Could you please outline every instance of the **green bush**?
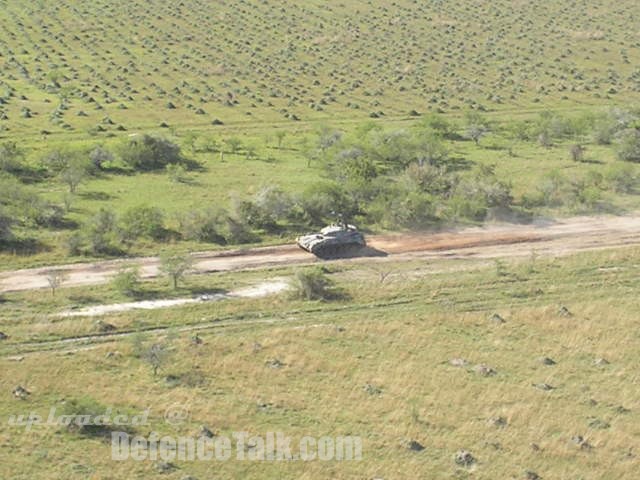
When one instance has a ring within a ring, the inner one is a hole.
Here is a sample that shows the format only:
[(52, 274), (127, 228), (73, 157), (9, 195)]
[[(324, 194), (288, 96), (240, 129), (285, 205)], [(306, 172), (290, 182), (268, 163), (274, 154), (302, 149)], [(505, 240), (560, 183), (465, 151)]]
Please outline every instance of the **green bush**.
[(336, 183), (318, 183), (309, 187), (303, 192), (298, 201), (301, 211), (303, 221), (311, 226), (323, 226), (334, 221), (337, 215), (341, 214), (346, 221), (352, 218), (359, 213), (359, 207), (350, 191), (343, 186)]
[(393, 228), (422, 229), (438, 223), (438, 219), (436, 215), (436, 199), (429, 194), (417, 191), (394, 194), (380, 206), (383, 212), (383, 224)]
[(126, 266), (121, 268), (113, 278), (111, 282), (114, 289), (120, 293), (127, 296), (134, 296), (138, 293), (140, 281), (139, 270), (138, 266)]
[(182, 239), (195, 241), (222, 244), (226, 243), (225, 237), (223, 233), (224, 229), (224, 224), (227, 214), (223, 209), (209, 209), (207, 210), (190, 210), (183, 213), (178, 217), (179, 229)]
[(509, 209), (514, 201), (511, 192), (511, 185), (499, 180), (495, 174), (493, 166), (480, 166), (473, 176), (463, 179), (457, 184), (451, 199), (447, 204), (448, 216), (455, 219), (460, 219), (464, 218), (477, 221), (484, 220), (491, 208)]
[(242, 244), (256, 242), (260, 239), (252, 230), (250, 226), (244, 219), (227, 216), (224, 222), (223, 233), (226, 243), (231, 244)]
[(64, 213), (62, 208), (47, 201), (42, 198), (29, 187), (22, 185), (18, 180), (13, 177), (7, 177), (5, 178), (0, 178), (0, 205), (4, 210), (5, 214), (14, 219), (16, 224), (33, 227), (56, 227), (60, 225), (63, 219)]
[(188, 178), (186, 169), (183, 165), (179, 164), (166, 164), (166, 170), (167, 174), (172, 182), (179, 183), (184, 183), (188, 182)]
[(593, 127), (592, 136), (595, 143), (602, 145), (608, 145), (612, 143), (619, 128), (619, 125), (614, 118), (609, 115), (605, 115), (598, 118), (595, 122)]
[(634, 162), (640, 162), (640, 129), (632, 128), (622, 131), (616, 140), (616, 152), (617, 156), (620, 160)]
[(15, 142), (5, 142), (0, 145), (0, 171), (14, 174), (19, 172), (23, 168), (22, 161), (24, 157), (23, 151), (19, 148)]
[(85, 237), (87, 238), (90, 249), (94, 254), (110, 254), (122, 251), (118, 248), (120, 233), (117, 224), (117, 220), (116, 216), (112, 211), (102, 208), (91, 218), (85, 226)]
[(0, 208), (0, 245), (9, 243), (13, 238), (12, 225), (16, 222), (13, 218)]
[[(85, 436), (94, 437), (101, 437), (110, 435), (113, 426), (100, 424), (97, 420), (111, 411), (93, 399), (87, 396), (74, 399), (66, 400), (61, 409), (61, 415), (68, 416), (73, 419), (67, 426), (68, 430)], [(121, 430), (124, 426), (117, 426)], [(111, 415), (115, 414), (112, 411)]]
[(180, 148), (178, 145), (166, 139), (145, 134), (130, 138), (125, 144), (120, 147), (119, 152), (122, 161), (134, 170), (145, 171), (164, 169), (167, 165), (172, 164), (180, 163), (183, 159)]
[(292, 284), (292, 297), (304, 300), (327, 300), (332, 298), (333, 294), (331, 289), (332, 283), (325, 273), (320, 269), (311, 269), (307, 270), (298, 270), (295, 274)]
[(141, 237), (145, 237), (155, 240), (159, 240), (163, 238), (166, 232), (164, 224), (164, 214), (159, 208), (142, 205), (141, 206), (133, 207), (127, 210), (123, 215), (121, 219), (121, 229), (124, 240), (135, 240)]
[(612, 190), (619, 193), (626, 193), (626, 194), (635, 192), (640, 182), (640, 178), (634, 166), (630, 164), (614, 164), (604, 173), (604, 179)]
[(193, 258), (188, 255), (184, 255), (165, 253), (160, 256), (160, 271), (168, 276), (171, 280), (174, 289), (178, 289), (178, 283), (186, 274), (191, 268), (193, 264)]

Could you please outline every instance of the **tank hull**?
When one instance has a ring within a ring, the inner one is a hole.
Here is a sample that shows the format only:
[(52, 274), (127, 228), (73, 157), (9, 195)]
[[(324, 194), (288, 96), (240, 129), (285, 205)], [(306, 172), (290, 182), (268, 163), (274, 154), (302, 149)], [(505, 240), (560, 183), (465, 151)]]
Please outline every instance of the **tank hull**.
[(353, 256), (366, 246), (366, 242), (363, 235), (354, 226), (338, 227), (331, 226), (324, 229), (321, 232), (302, 236), (297, 238), (297, 243), (299, 247), (323, 259)]

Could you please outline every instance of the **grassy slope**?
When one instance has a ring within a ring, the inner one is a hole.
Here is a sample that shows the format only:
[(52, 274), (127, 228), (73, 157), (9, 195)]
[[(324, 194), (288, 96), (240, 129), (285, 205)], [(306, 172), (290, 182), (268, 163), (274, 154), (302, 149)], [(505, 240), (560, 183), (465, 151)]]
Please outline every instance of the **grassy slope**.
[[(217, 2), (214, 8), (202, 0), (190, 0), (176, 4), (155, 0), (151, 2), (98, 1), (79, 5), (75, 2), (46, 3), (9, 1), (0, 16), (0, 24), (9, 32), (2, 47), (4, 85), (19, 93), (7, 106), (11, 134), (65, 130), (48, 120), (60, 97), (58, 88), (47, 87), (54, 81), (69, 92), (69, 110), (62, 115), (62, 123), (83, 131), (98, 124), (105, 115), (131, 130), (157, 127), (162, 120), (174, 125), (205, 125), (214, 117), (236, 124), (286, 121), (283, 109), (304, 119), (365, 117), (375, 110), (391, 116), (406, 115), (410, 109), (467, 107), (473, 103), (513, 112), (537, 104), (569, 107), (607, 102), (607, 97), (637, 98), (637, 77), (630, 78), (639, 59), (633, 1), (623, 0), (613, 8), (605, 1), (581, 1), (571, 5), (549, 1), (543, 6), (509, 2), (374, 2), (349, 1), (344, 4), (273, 2)], [(22, 106), (38, 114), (31, 119), (20, 118)], [(321, 103), (325, 110), (317, 111), (309, 105)], [(169, 102), (175, 103), (175, 111), (165, 108)], [(88, 117), (75, 116), (82, 109)], [(198, 107), (207, 113), (198, 116)]]
[[(8, 34), (0, 47), (0, 94), (8, 120), (0, 120), (0, 137), (18, 142), (34, 165), (48, 149), (104, 143), (113, 147), (133, 132), (159, 132), (184, 144), (188, 132), (220, 142), (234, 135), (258, 150), (255, 161), (231, 154), (221, 163), (217, 154), (191, 154), (206, 168), (193, 176), (191, 185), (171, 183), (165, 175), (108, 175), (82, 185), (68, 218), (81, 224), (102, 206), (120, 212), (142, 203), (158, 205), (170, 215), (197, 206), (226, 204), (230, 194), (249, 195), (263, 185), (278, 184), (287, 190), (299, 191), (320, 178), (320, 169), (306, 167), (304, 142), (320, 122), (347, 130), (368, 119), (371, 112), (385, 112), (377, 121), (394, 128), (411, 125), (410, 109), (422, 113), (440, 109), (456, 120), (467, 107), (485, 107), (494, 121), (506, 123), (548, 109), (578, 113), (600, 107), (631, 104), (638, 99), (638, 39), (633, 27), (634, 3), (624, 1), (611, 8), (604, 2), (581, 2), (570, 6), (550, 1), (545, 7), (507, 2), (476, 3), (350, 2), (343, 4), (272, 2), (218, 2), (213, 10), (206, 2), (191, 0), (175, 5), (164, 2), (58, 2), (54, 4), (10, 1), (0, 14), (0, 24)], [(564, 144), (548, 149), (498, 138), (485, 138), (481, 149), (466, 141), (450, 145), (453, 154), (474, 163), (497, 163), (499, 175), (512, 181), (517, 196), (533, 189), (542, 174), (557, 168), (569, 172), (604, 171), (613, 158), (611, 150), (589, 146), (588, 158), (605, 164), (573, 165)], [(26, 231), (25, 236), (36, 236), (47, 247), (34, 256), (0, 255), (2, 268), (59, 262), (66, 254), (62, 244), (69, 231)], [(60, 205), (67, 188), (56, 180), (38, 184), (33, 188)], [(637, 209), (634, 198), (610, 198), (617, 207)], [(137, 245), (131, 254), (147, 254), (158, 250), (158, 245)], [(274, 132), (286, 131), (283, 148), (275, 148)], [(517, 157), (506, 155), (508, 145), (513, 146)], [(222, 119), (226, 125), (211, 126), (212, 119)], [(25, 107), (33, 113), (31, 118), (22, 117)], [(184, 244), (182, 248), (212, 248)], [(158, 128), (165, 121), (171, 128)]]
[[(299, 478), (323, 478), (328, 467), (334, 478), (402, 478), (408, 471), (434, 478), (524, 478), (524, 470), (534, 470), (544, 478), (630, 478), (636, 461), (632, 448), (638, 425), (633, 367), (639, 339), (633, 334), (635, 293), (640, 252), (634, 248), (548, 260), (525, 260), (505, 265), (500, 276), (492, 264), (467, 262), (426, 266), (414, 263), (390, 264), (392, 275), (381, 285), (375, 272), (363, 266), (337, 270), (332, 276), (351, 297), (350, 301), (310, 305), (293, 304), (285, 298), (121, 316), (109, 319), (122, 327), (140, 326), (143, 318), (168, 325), (226, 316), (230, 311), (249, 322), (260, 319), (278, 319), (283, 325), (251, 325), (199, 332), (205, 345), (193, 347), (187, 333), (178, 335), (174, 360), (155, 380), (145, 364), (131, 356), (130, 341), (66, 356), (39, 354), (25, 358), (18, 369), (6, 360), (1, 381), (0, 413), (7, 415), (21, 409), (47, 410), (49, 405), (86, 393), (105, 405), (134, 410), (152, 407), (152, 428), (166, 433), (193, 435), (203, 423), (223, 432), (246, 430), (256, 434), (279, 429), (292, 435), (357, 434), (365, 438), (365, 460), (361, 463), (214, 464), (177, 462), (179, 470), (162, 478), (181, 478), (189, 473), (205, 479), (212, 468), (227, 477), (265, 478), (280, 475)], [(13, 466), (1, 462), (4, 478), (80, 478), (155, 477), (153, 462), (112, 464), (107, 445), (41, 426), (28, 434), (9, 428), (0, 437)], [(184, 402), (192, 408), (190, 421), (174, 430), (162, 421), (163, 410), (175, 402)], [(39, 318), (27, 331), (10, 321), (1, 327), (16, 335), (3, 347), (9, 353), (28, 330), (32, 339), (40, 337)], [(453, 454), (464, 447), (480, 460), (472, 473), (454, 466)], [(196, 386), (168, 386), (163, 376), (188, 374), (197, 379)], [(34, 392), (31, 399), (22, 403), (9, 397), (11, 388), (22, 383)], [(47, 329), (52, 334), (92, 332), (92, 322), (78, 319), (75, 330)], [(14, 307), (34, 308), (29, 293), (8, 297)], [(471, 369), (482, 362), (498, 371), (494, 377), (481, 377)], [(409, 452), (403, 444), (413, 438), (428, 447), (422, 453)], [(594, 448), (582, 451), (570, 441), (574, 435), (583, 435)], [(447, 363), (458, 356), (469, 360), (469, 367), (458, 368)], [(502, 415), (509, 425), (498, 429), (488, 421)], [(382, 395), (371, 395), (363, 389), (367, 383), (382, 389)], [(538, 359), (545, 355), (559, 362), (554, 366), (543, 366)], [(531, 385), (546, 382), (556, 388), (546, 393)], [(488, 320), (495, 311), (507, 320), (501, 325)], [(265, 363), (276, 358), (286, 365), (274, 370)], [(562, 304), (574, 314), (566, 318), (557, 312)], [(595, 366), (594, 359), (605, 357), (611, 365)], [(122, 355), (106, 360), (106, 351), (118, 351)], [(607, 428), (594, 427), (593, 419), (609, 423)], [(80, 292), (70, 289), (61, 291), (63, 298)], [(42, 358), (55, 358), (55, 366)], [(50, 304), (48, 312), (60, 309)]]
[[(170, 432), (161, 420), (165, 408), (178, 401), (191, 405), (192, 417), (177, 433), (193, 434), (203, 422), (223, 433), (243, 429), (256, 433), (280, 429), (292, 435), (359, 434), (365, 438), (365, 462), (354, 464), (178, 464), (179, 470), (161, 477), (230, 478), (406, 478), (407, 472), (430, 478), (524, 478), (524, 470), (534, 470), (544, 478), (634, 478), (637, 465), (633, 442), (638, 436), (635, 361), (638, 345), (636, 327), (639, 251), (630, 249), (507, 266), (507, 276), (497, 276), (493, 265), (459, 265), (470, 270), (424, 275), (425, 265), (394, 264), (397, 276), (380, 286), (374, 271), (348, 269), (333, 276), (352, 299), (330, 304), (305, 304), (280, 298), (126, 314), (105, 318), (122, 329), (138, 330), (153, 326), (175, 326), (219, 318), (239, 321), (238, 327), (201, 333), (206, 344), (194, 349), (184, 333), (175, 342), (177, 356), (157, 380), (143, 362), (130, 356), (130, 341), (72, 355), (38, 354), (15, 363), (0, 359), (0, 418), (34, 409), (45, 413), (51, 405), (85, 394), (107, 405), (133, 411), (153, 407), (152, 428)], [(45, 150), (61, 145), (116, 142), (134, 132), (161, 132), (183, 142), (187, 130), (221, 140), (235, 135), (258, 146), (258, 161), (229, 155), (222, 164), (216, 156), (195, 155), (207, 168), (189, 185), (173, 184), (163, 175), (110, 176), (83, 184), (70, 217), (80, 222), (104, 204), (119, 211), (140, 203), (154, 203), (171, 213), (190, 206), (226, 202), (231, 190), (248, 195), (263, 184), (275, 182), (292, 191), (318, 179), (319, 169), (304, 167), (301, 141), (320, 121), (346, 128), (368, 119), (371, 112), (385, 112), (380, 122), (394, 126), (409, 125), (408, 112), (442, 109), (453, 119), (471, 104), (485, 106), (494, 120), (508, 122), (549, 108), (571, 112), (638, 101), (638, 78), (631, 76), (640, 59), (634, 1), (533, 2), (344, 2), (216, 2), (215, 10), (204, 0), (133, 2), (45, 2), (9, 0), (0, 12), (0, 90), (8, 120), (0, 120), (0, 138), (18, 141), (34, 163)], [(29, 432), (0, 428), (0, 478), (156, 478), (153, 464), (113, 464), (106, 445), (46, 427)], [(98, 289), (62, 289), (54, 300), (40, 292), (7, 295), (0, 309), (0, 329), (12, 337), (0, 345), (2, 354), (20, 351), (19, 342), (48, 340), (96, 332), (92, 319), (58, 320), (48, 316), (71, 305), (124, 300), (103, 286)], [(610, 150), (589, 146), (588, 157), (605, 163), (575, 166), (568, 158), (566, 144), (547, 150), (528, 144), (515, 144), (516, 158), (491, 147), (504, 139), (488, 137), (478, 149), (468, 142), (453, 145), (454, 153), (475, 162), (496, 163), (499, 175), (512, 180), (516, 194), (523, 194), (544, 172), (557, 168), (581, 175), (589, 169), (603, 170), (614, 160)], [(254, 273), (192, 278), (180, 295), (257, 281)], [(0, 268), (60, 261), (65, 252), (57, 247), (32, 257), (0, 256)], [(492, 366), (499, 373), (487, 379), (446, 364), (453, 356)], [(162, 376), (201, 371), (202, 385), (169, 387)], [(470, 449), (480, 462), (473, 472), (457, 469), (451, 457), (460, 448)], [(34, 186), (54, 201), (61, 202), (64, 187), (56, 182)], [(20, 383), (34, 393), (24, 404), (11, 397), (10, 391)], [(595, 448), (582, 451), (570, 442), (573, 435), (583, 435)], [(402, 443), (415, 438), (428, 448), (422, 453), (408, 452)], [(287, 130), (284, 149), (273, 149), (275, 129)], [(67, 232), (40, 232), (43, 240), (54, 245)], [(621, 207), (637, 208), (635, 197), (609, 199)], [(51, 115), (68, 91), (67, 108), (56, 121)], [(163, 284), (146, 285), (156, 296), (172, 295)], [(504, 415), (509, 426), (498, 430), (486, 420)], [(362, 389), (368, 383), (381, 387), (382, 396), (371, 396)], [(495, 326), (486, 318), (498, 311), (508, 322)], [(286, 364), (282, 369), (269, 369), (264, 363), (276, 357)], [(607, 430), (588, 427), (593, 418), (611, 423)], [(539, 391), (530, 384), (545, 382), (558, 388), (550, 392)], [(559, 362), (546, 368), (536, 360), (546, 354)], [(157, 245), (139, 245), (133, 253), (155, 252)], [(575, 314), (568, 318), (557, 315), (561, 303)], [(605, 356), (612, 364), (599, 368), (592, 363)], [(282, 325), (246, 323), (271, 318)], [(46, 86), (57, 75), (62, 89)], [(20, 116), (25, 106), (35, 114), (31, 119)], [(116, 350), (123, 356), (106, 359), (106, 352)], [(310, 106), (326, 98), (321, 112)], [(101, 124), (107, 132), (88, 132)], [(218, 117), (224, 126), (209, 124)], [(452, 268), (449, 262), (432, 268)]]

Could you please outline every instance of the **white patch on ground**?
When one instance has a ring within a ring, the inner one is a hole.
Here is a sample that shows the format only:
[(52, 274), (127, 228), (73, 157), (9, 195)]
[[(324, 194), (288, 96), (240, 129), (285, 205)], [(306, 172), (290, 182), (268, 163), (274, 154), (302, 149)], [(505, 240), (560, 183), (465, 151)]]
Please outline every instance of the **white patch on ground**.
[(204, 295), (194, 298), (163, 299), (157, 300), (151, 300), (104, 305), (97, 305), (76, 310), (62, 312), (58, 316), (67, 318), (74, 317), (100, 316), (109, 314), (135, 310), (147, 310), (167, 308), (181, 305), (219, 301), (227, 299), (242, 298), (258, 298), (276, 294), (284, 291), (289, 288), (289, 284), (283, 280), (275, 280), (277, 281), (266, 282), (253, 286), (231, 291), (224, 294), (218, 294)]

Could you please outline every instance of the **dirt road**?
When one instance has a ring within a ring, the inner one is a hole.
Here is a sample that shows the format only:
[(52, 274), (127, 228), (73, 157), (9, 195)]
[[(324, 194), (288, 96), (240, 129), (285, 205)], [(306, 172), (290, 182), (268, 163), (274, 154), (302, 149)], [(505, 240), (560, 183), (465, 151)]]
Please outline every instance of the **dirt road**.
[[(365, 256), (339, 261), (361, 261), (369, 255), (369, 260), (384, 261), (408, 258), (497, 258), (530, 255), (534, 249), (537, 255), (564, 255), (579, 251), (612, 248), (631, 245), (640, 245), (640, 215), (614, 217), (578, 217), (529, 225), (504, 224), (439, 233), (420, 233), (368, 236), (368, 243), (370, 248)], [(264, 268), (271, 266), (280, 266), (310, 264), (318, 261), (314, 256), (301, 250), (294, 245), (279, 246), (220, 252), (194, 252), (194, 273)], [(66, 271), (65, 286), (95, 285), (107, 282), (123, 264), (138, 264), (142, 278), (152, 278), (159, 275), (159, 259), (155, 257), (142, 258), (60, 266), (54, 268)], [(46, 274), (49, 268), (38, 268), (13, 271), (0, 272), (0, 293), (44, 288), (48, 287)]]

